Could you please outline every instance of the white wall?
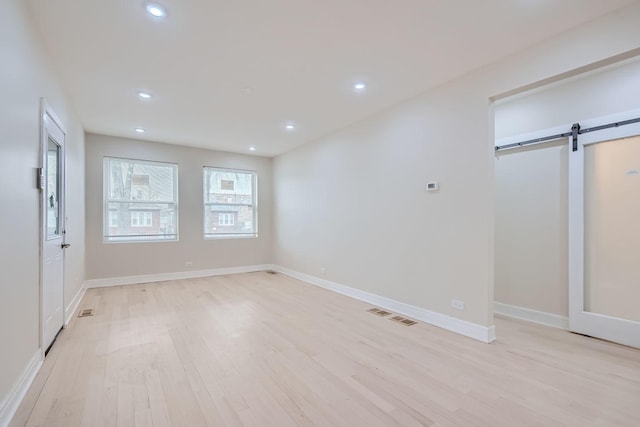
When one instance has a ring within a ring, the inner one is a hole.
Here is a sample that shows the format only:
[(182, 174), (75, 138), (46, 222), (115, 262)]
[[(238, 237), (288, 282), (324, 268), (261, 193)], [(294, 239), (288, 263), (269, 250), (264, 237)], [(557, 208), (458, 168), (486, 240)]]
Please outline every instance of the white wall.
[(0, 1), (0, 143), (1, 147), (0, 192), (2, 198), (0, 259), (2, 263), (0, 293), (0, 385), (0, 423), (2, 423), (2, 407), (38, 350), (39, 340), (39, 193), (36, 188), (35, 169), (40, 166), (39, 147), (39, 98), (43, 96), (65, 125), (67, 133), (67, 175), (68, 179), (67, 202), (67, 239), (72, 245), (66, 254), (65, 307), (84, 283), (84, 137), (82, 128), (51, 67), (28, 15), (24, 2), (17, 0)]
[[(309, 275), (322, 276), (321, 268), (326, 268), (326, 279), (485, 326), (492, 325), (494, 206), (493, 120), (489, 98), (640, 47), (640, 5), (635, 5), (590, 23), (442, 86), (391, 109), (277, 158), (274, 163), (275, 203), (275, 226), (274, 257), (277, 264)], [(426, 194), (425, 182), (439, 180), (442, 189), (436, 194)], [(450, 298), (464, 299), (467, 308), (462, 312), (450, 308)]]
[[(526, 148), (503, 151), (496, 156), (495, 167), (496, 202), (495, 249), (495, 298), (498, 302), (568, 317), (568, 203), (568, 148), (565, 140)], [(606, 115), (637, 109), (640, 104), (640, 59), (611, 66), (519, 96), (495, 106), (495, 132), (498, 139), (507, 138), (560, 126), (566, 131), (573, 123)]]
[[(87, 275), (89, 279), (99, 279), (165, 273), (169, 273), (266, 264), (271, 262), (272, 159), (262, 157), (228, 153), (188, 147), (92, 134), (86, 134), (86, 169)], [(107, 156), (178, 163), (179, 170), (178, 189), (179, 199), (179, 240), (170, 242), (103, 243), (103, 159)], [(256, 170), (258, 177), (258, 217), (259, 237), (234, 239), (203, 239), (203, 214), (202, 201), (203, 166)], [(191, 268), (184, 267), (187, 261), (194, 263)]]

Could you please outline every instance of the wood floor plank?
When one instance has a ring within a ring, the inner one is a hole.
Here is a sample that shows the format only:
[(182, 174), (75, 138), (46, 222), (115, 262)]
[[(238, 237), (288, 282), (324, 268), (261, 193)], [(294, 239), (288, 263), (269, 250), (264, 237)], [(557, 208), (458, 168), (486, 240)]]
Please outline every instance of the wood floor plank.
[(95, 316), (75, 319), (60, 335), (12, 422), (12, 426), (302, 426), (634, 426), (640, 425), (640, 351), (543, 326), (496, 317), (498, 341), (487, 345), (423, 323), (407, 327), (366, 312), (371, 306), (284, 276), (253, 273), (87, 290), (79, 309), (94, 308)]

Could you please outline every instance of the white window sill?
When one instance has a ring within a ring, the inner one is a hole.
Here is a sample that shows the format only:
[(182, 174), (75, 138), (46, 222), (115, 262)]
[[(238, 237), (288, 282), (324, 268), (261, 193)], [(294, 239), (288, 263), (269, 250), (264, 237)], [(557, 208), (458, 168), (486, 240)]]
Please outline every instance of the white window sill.
[(251, 234), (245, 235), (241, 234), (237, 234), (235, 235), (224, 235), (214, 236), (212, 235), (208, 236), (204, 236), (204, 240), (219, 240), (240, 239), (251, 239), (258, 238), (258, 234)]
[(108, 244), (118, 244), (123, 243), (127, 244), (132, 243), (166, 243), (177, 242), (180, 240), (176, 237), (177, 238), (166, 238), (144, 239), (107, 239), (103, 239), (103, 243)]

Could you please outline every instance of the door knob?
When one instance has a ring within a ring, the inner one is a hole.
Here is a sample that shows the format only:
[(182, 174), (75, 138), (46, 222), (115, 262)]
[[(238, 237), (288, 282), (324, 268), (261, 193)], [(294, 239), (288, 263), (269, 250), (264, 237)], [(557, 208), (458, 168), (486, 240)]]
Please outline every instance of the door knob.
[(66, 243), (62, 243), (61, 246), (62, 249), (65, 249), (71, 246), (71, 244)]

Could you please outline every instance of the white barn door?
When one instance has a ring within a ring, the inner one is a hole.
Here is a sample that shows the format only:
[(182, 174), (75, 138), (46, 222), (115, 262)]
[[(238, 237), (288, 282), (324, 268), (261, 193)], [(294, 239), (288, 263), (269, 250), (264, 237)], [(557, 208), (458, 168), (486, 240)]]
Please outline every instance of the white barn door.
[(569, 168), (569, 233), (570, 327), (572, 331), (640, 348), (640, 123), (579, 135), (577, 151), (570, 153)]

